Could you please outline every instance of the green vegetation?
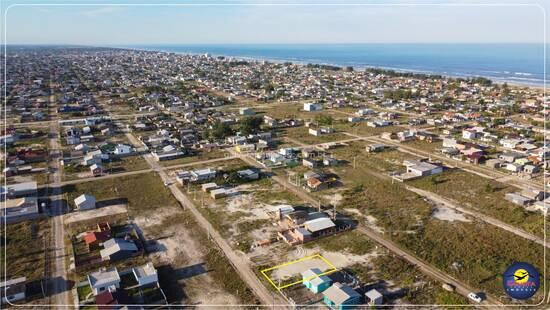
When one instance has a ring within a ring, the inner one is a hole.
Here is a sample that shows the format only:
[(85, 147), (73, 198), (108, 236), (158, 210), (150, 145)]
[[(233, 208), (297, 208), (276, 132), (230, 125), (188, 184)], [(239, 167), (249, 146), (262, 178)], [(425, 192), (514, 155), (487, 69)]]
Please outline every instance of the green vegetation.
[(211, 271), (212, 269), (212, 275), (216, 281), (220, 283), (225, 290), (239, 298), (243, 304), (257, 304), (258, 302), (252, 291), (241, 279), (236, 273), (229, 261), (219, 249), (215, 248), (211, 248), (206, 255), (206, 264)]
[[(404, 189), (401, 184), (392, 184), (388, 181), (380, 179), (376, 180), (366, 179), (362, 186), (356, 186), (346, 192), (343, 204), (346, 208), (352, 207), (376, 218), (376, 225), (381, 226), (389, 237), (409, 251), (430, 263), (475, 287), (479, 287), (493, 294), (501, 293), (501, 280), (499, 276), (512, 261), (528, 261), (534, 264), (540, 269), (542, 265), (542, 249), (528, 241), (508, 232), (480, 222), (453, 222), (452, 224), (435, 219), (431, 217), (432, 209), (421, 197)], [(453, 267), (454, 264), (460, 264), (460, 268)]]
[(125, 157), (112, 160), (105, 163), (104, 167), (104, 171), (111, 173), (125, 172), (130, 171), (134, 171), (147, 169), (150, 167), (145, 160), (140, 156), (128, 156), (130, 157)]
[(416, 98), (417, 94), (412, 92), (410, 89), (396, 89), (394, 90), (388, 90), (384, 91), (384, 98), (388, 99), (392, 99), (398, 101), (404, 99), (409, 99)]
[(263, 122), (263, 117), (259, 116), (254, 116), (250, 117), (245, 117), (240, 120), (239, 125), (239, 130), (241, 134), (246, 135), (252, 134), (258, 132)]
[[(374, 224), (382, 229), (386, 235), (405, 249), (444, 271), (471, 285), (493, 294), (501, 294), (501, 282), (500, 275), (512, 261), (529, 261), (542, 270), (542, 248), (513, 234), (482, 222), (445, 222), (432, 217), (433, 207), (420, 196), (405, 189), (402, 183), (393, 184), (388, 178), (381, 175), (362, 158), (354, 170), (348, 166), (336, 168), (337, 172), (342, 178), (347, 189), (343, 193), (344, 199), (340, 204), (341, 208), (355, 208), (365, 215), (370, 215), (375, 219)], [(418, 180), (430, 186), (439, 186), (447, 184), (445, 175), (440, 175), (436, 185), (432, 185), (430, 178), (425, 178)], [(485, 187), (481, 186), (481, 191), (485, 194)], [(457, 269), (454, 265), (462, 266)]]
[(455, 293), (448, 292), (441, 288), (441, 283), (432, 281), (429, 277), (425, 276), (418, 268), (399, 257), (390, 254), (386, 255), (379, 255), (373, 258), (370, 263), (372, 267), (361, 264), (356, 264), (350, 267), (350, 271), (360, 278), (363, 283), (370, 283), (382, 281), (391, 281), (392, 284), (403, 289), (402, 302), (413, 304), (454, 304), (452, 305), (468, 304), (468, 301), (463, 297)]
[(45, 251), (46, 240), (50, 238), (50, 231), (51, 227), (48, 219), (41, 219), (5, 225), (0, 238), (0, 242), (2, 242), (2, 249), (0, 252), (0, 260), (6, 263), (6, 279), (24, 276), (30, 281), (42, 279), (44, 276), (45, 261), (46, 255), (54, 255), (53, 249), (49, 249)]
[(226, 123), (220, 121), (216, 121), (212, 126), (212, 127), (207, 133), (208, 137), (215, 139), (223, 139), (234, 134), (234, 130)]
[(315, 121), (318, 125), (325, 126), (329, 126), (333, 124), (334, 120), (332, 116), (328, 115), (319, 114), (315, 116)]
[(75, 198), (84, 193), (88, 193), (94, 195), (99, 203), (103, 200), (113, 200), (118, 203), (127, 201), (130, 215), (132, 216), (138, 213), (146, 213), (153, 212), (158, 208), (178, 205), (177, 201), (173, 197), (170, 192), (163, 184), (156, 174), (152, 173), (144, 173), (135, 175), (117, 177), (119, 178), (106, 179), (64, 186), (63, 190), (67, 195), (68, 202), (72, 206)]
[(364, 255), (370, 253), (374, 248), (374, 243), (366, 236), (356, 231), (350, 231), (330, 236), (305, 244), (304, 247), (309, 248), (315, 248), (317, 246), (326, 251), (333, 252), (343, 252), (358, 255)]
[(543, 228), (543, 217), (540, 213), (528, 211), (504, 199), (505, 194), (509, 192), (520, 191), (517, 189), (496, 181), (478, 176), (462, 170), (455, 169), (446, 171), (438, 176), (438, 182), (434, 183), (428, 178), (422, 178), (406, 182), (415, 187), (430, 191), (445, 197), (455, 200), (461, 204), (508, 223), (540, 236), (542, 236)]
[(90, 285), (85, 285), (77, 287), (78, 299), (79, 301), (83, 301), (87, 299), (87, 298), (92, 292)]

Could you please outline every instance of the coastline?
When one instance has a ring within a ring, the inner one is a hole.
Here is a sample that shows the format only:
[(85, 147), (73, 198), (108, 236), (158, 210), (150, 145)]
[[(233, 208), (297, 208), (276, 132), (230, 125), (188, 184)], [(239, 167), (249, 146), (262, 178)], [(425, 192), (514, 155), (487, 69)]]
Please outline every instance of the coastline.
[[(477, 74), (469, 74), (449, 73), (444, 71), (425, 70), (378, 65), (358, 64), (355, 65), (348, 63), (328, 62), (320, 60), (302, 60), (293, 58), (285, 57), (255, 56), (221, 54), (210, 52), (176, 51), (166, 49), (159, 46), (154, 47), (122, 46), (96, 46), (94, 47), (121, 49), (130, 50), (151, 52), (170, 53), (182, 55), (201, 55), (208, 54), (214, 57), (223, 57), (242, 60), (253, 61), (266, 61), (276, 63), (281, 63), (290, 62), (294, 64), (304, 65), (311, 64), (334, 66), (344, 68), (350, 66), (355, 70), (376, 69), (390, 70), (401, 73), (413, 73), (431, 75), (441, 75), (442, 77), (456, 79), (462, 78), (463, 79), (481, 77), (486, 78), (499, 85), (506, 83), (510, 86), (521, 88), (526, 87), (545, 91), (545, 87), (548, 82), (545, 78), (539, 82), (527, 81), (523, 82), (518, 80), (519, 78), (503, 77), (501, 78), (489, 75)], [(517, 73), (515, 74), (524, 75), (532, 75), (529, 73)]]

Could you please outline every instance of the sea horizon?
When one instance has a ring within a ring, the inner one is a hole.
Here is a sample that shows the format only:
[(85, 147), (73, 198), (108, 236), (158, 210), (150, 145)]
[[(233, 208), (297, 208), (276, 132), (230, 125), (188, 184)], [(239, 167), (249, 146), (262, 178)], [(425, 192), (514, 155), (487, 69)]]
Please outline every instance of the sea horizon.
[[(377, 68), (405, 72), (419, 73), (458, 78), (485, 77), (497, 83), (507, 83), (513, 85), (537, 87), (543, 87), (545, 82), (544, 65), (544, 45), (540, 43), (334, 43), (324, 44), (316, 43), (296, 44), (292, 43), (232, 44), (142, 44), (120, 45), (101, 45), (96, 47), (117, 48), (195, 55), (206, 54), (243, 59), (279, 62), (290, 62), (300, 64), (320, 64), (344, 67), (350, 66), (357, 70), (368, 68)], [(546, 80), (550, 77), (546, 72)]]
[[(545, 73), (544, 44), (540, 43), (302, 43), (269, 43), (247, 44), (231, 43), (217, 44), (211, 43), (205, 44), (197, 43), (187, 44), (167, 43), (165, 44), (131, 44), (119, 45), (103, 44), (89, 45), (67, 44), (35, 45), (36, 46), (85, 47), (125, 49), (193, 55), (209, 54), (216, 57), (220, 56), (253, 61), (290, 62), (298, 64), (319, 64), (343, 67), (351, 66), (356, 70), (373, 68), (431, 75), (440, 75), (452, 78), (485, 77), (496, 83), (507, 83), (511, 85), (535, 87), (544, 87), (545, 80), (550, 78), (549, 71)], [(550, 55), (546, 52), (546, 67), (550, 62)], [(25, 44), (14, 44), (7, 47), (25, 46)]]

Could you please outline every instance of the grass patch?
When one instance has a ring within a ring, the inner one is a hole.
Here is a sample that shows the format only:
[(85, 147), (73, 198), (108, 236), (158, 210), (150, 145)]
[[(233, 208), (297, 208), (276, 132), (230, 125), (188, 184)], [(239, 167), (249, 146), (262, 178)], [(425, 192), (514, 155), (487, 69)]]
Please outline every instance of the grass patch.
[(78, 297), (79, 301), (83, 301), (87, 299), (87, 298), (92, 292), (90, 285), (82, 285), (84, 286), (77, 287), (77, 289)]
[(457, 305), (468, 304), (468, 302), (465, 298), (458, 294), (446, 291), (441, 287), (441, 283), (433, 281), (422, 273), (418, 268), (399, 257), (390, 254), (377, 256), (371, 260), (372, 268), (366, 266), (361, 264), (355, 264), (350, 268), (363, 282), (368, 283), (383, 281), (390, 281), (395, 285), (404, 290), (401, 300), (405, 303), (416, 304), (436, 304), (440, 305), (457, 304)]
[(527, 211), (522, 207), (516, 205), (504, 199), (506, 193), (511, 192), (520, 191), (515, 188), (493, 180), (485, 178), (458, 169), (448, 170), (437, 176), (437, 182), (432, 182), (430, 178), (422, 178), (406, 182), (415, 187), (430, 191), (445, 197), (451, 198), (463, 205), (523, 229), (539, 236), (543, 235), (543, 216), (538, 212)]
[(127, 201), (128, 205), (128, 211), (131, 216), (144, 213), (145, 214), (153, 212), (160, 207), (178, 206), (178, 203), (167, 188), (163, 184), (160, 179), (154, 172), (146, 173), (109, 179), (105, 179), (83, 183), (67, 185), (62, 188), (66, 195), (70, 205), (74, 207), (74, 199), (84, 193), (88, 193), (96, 197), (97, 201), (108, 200), (120, 200)]
[[(48, 218), (17, 223), (7, 225), (2, 231), (1, 240), (3, 246), (7, 252), (0, 251), (1, 261), (6, 262), (6, 278), (9, 279), (22, 276), (26, 277), (28, 281), (40, 280), (44, 277), (45, 260), (44, 241), (49, 237), (51, 226)], [(53, 249), (49, 250), (47, 255), (53, 255)], [(4, 245), (4, 237), (6, 239)]]
[(304, 247), (309, 248), (315, 248), (317, 246), (326, 251), (333, 252), (343, 252), (358, 255), (364, 255), (370, 253), (374, 248), (375, 244), (371, 240), (361, 233), (353, 231), (346, 232), (319, 239), (314, 242), (304, 244)]
[(198, 151), (198, 153), (194, 155), (171, 160), (161, 161), (160, 164), (162, 166), (168, 166), (185, 164), (189, 164), (195, 162), (215, 159), (222, 158), (228, 153), (222, 150), (214, 150), (212, 151)]
[(110, 161), (104, 163), (104, 171), (110, 173), (110, 172), (114, 173), (121, 172), (133, 171), (142, 170), (150, 168), (146, 161), (140, 156), (129, 156), (127, 157), (117, 158)]
[(258, 301), (252, 291), (240, 278), (236, 273), (229, 261), (219, 249), (215, 248), (211, 248), (206, 255), (206, 264), (211, 271), (212, 276), (225, 290), (239, 298), (243, 304), (258, 304)]

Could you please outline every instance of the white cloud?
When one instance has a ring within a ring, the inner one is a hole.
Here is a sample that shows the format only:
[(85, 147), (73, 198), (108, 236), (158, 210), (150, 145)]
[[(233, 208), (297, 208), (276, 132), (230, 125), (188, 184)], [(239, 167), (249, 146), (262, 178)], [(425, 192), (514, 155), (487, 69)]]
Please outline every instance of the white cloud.
[(100, 16), (102, 15), (115, 13), (121, 11), (121, 7), (113, 6), (104, 6), (106, 7), (102, 7), (90, 10), (84, 11), (83, 14), (89, 17), (93, 17)]

